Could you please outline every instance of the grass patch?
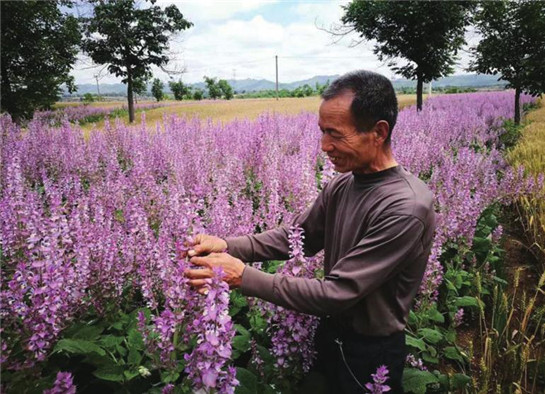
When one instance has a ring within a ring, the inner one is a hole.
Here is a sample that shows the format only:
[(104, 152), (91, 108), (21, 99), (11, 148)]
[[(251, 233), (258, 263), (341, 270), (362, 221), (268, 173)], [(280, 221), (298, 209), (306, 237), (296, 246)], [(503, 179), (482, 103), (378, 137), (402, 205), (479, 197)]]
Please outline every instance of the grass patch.
[[(509, 153), (508, 158), (512, 165), (516, 166), (523, 165), (527, 175), (535, 177), (545, 173), (545, 108), (544, 101), (542, 98), (537, 109), (529, 113), (526, 119), (529, 123), (523, 128), (521, 137), (516, 145)], [(520, 200), (518, 205), (523, 223), (524, 229), (529, 237), (532, 244), (532, 248), (536, 249), (545, 257), (545, 199), (542, 198), (545, 193), (545, 186), (540, 196), (536, 195), (525, 196)]]

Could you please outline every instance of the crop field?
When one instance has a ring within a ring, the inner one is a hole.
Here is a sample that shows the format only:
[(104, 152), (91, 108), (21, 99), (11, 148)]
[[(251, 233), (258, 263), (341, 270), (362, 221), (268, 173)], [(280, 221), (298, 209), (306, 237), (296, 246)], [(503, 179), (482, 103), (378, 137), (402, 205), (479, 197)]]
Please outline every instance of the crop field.
[[(174, 114), (191, 118), (196, 117), (202, 119), (210, 118), (214, 121), (227, 122), (244, 118), (254, 120), (262, 113), (268, 111), (281, 114), (296, 114), (305, 111), (317, 113), (321, 99), (317, 96), (301, 98), (261, 99), (239, 99), (227, 101), (223, 100), (183, 101), (164, 101), (158, 103), (154, 101), (140, 101), (139, 104), (145, 106), (158, 105), (158, 108), (146, 110), (146, 122), (162, 121), (163, 116)], [(398, 95), (399, 108), (416, 104), (416, 95)], [(124, 103), (109, 101), (88, 104), (90, 107), (111, 108), (120, 108)], [(81, 126), (84, 130), (89, 131), (94, 127), (101, 129), (104, 125), (103, 119), (96, 122), (89, 122)], [(124, 114), (119, 117), (128, 124), (128, 115)], [(66, 103), (57, 103), (58, 109), (70, 105)], [(137, 112), (137, 121), (140, 121), (140, 114)]]
[[(12, 392), (40, 392), (70, 377), (81, 392), (185, 392), (298, 393), (315, 358), (313, 343), (318, 318), (243, 296), (216, 278), (210, 282), (205, 296), (190, 287), (184, 272), (190, 265), (186, 253), (194, 235), (203, 232), (223, 237), (258, 232), (281, 225), (291, 225), (292, 255), (288, 262), (266, 261), (259, 264), (264, 271), (309, 278), (322, 276), (320, 254), (312, 257), (301, 255), (304, 235), (292, 220), (307, 207), (335, 174), (321, 147), (316, 113), (318, 97), (301, 99), (188, 102), (146, 110), (145, 118), (130, 126), (120, 121), (81, 127), (66, 122), (55, 126), (48, 117), (38, 116), (23, 131), (6, 116), (0, 118), (1, 179), (0, 186), (2, 361), (2, 384)], [(508, 300), (501, 299), (507, 283), (503, 273), (502, 227), (500, 220), (504, 207), (526, 198), (544, 199), (542, 168), (526, 175), (516, 161), (505, 160), (507, 121), (513, 114), (513, 91), (438, 96), (428, 99), (419, 114), (411, 106), (401, 111), (391, 141), (398, 162), (426, 182), (435, 195), (438, 225), (428, 266), (407, 330), (408, 357), (403, 380), (405, 390), (421, 394), (435, 387), (455, 391), (505, 381), (532, 388), (545, 371), (545, 355), (541, 344), (523, 339), (537, 337), (545, 322), (538, 290), (526, 293), (524, 314), (513, 317)], [(520, 339), (526, 352), (504, 352), (505, 343)], [(472, 327), (486, 327), (469, 342), (459, 338)], [(415, 97), (400, 97), (400, 107), (413, 103)], [(521, 97), (526, 106), (536, 101), (528, 96)], [(542, 113), (535, 112), (537, 126)]]

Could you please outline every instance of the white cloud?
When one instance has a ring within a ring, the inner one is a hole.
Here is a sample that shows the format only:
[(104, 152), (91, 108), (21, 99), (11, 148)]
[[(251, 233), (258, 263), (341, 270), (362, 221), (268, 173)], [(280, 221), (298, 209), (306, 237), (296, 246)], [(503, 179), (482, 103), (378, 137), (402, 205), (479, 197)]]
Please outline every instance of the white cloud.
[[(186, 73), (181, 76), (183, 80), (190, 83), (202, 81), (204, 75), (229, 79), (233, 77), (275, 80), (275, 55), (279, 55), (279, 78), (282, 83), (309, 78), (315, 75), (341, 74), (354, 69), (363, 68), (379, 72), (389, 77), (394, 76), (385, 64), (381, 64), (372, 52), (373, 44), (368, 42), (351, 48), (350, 44), (359, 38), (354, 34), (334, 43), (334, 37), (318, 27), (329, 29), (333, 23), (339, 25), (343, 11), (339, 5), (346, 4), (347, 0), (321, 2), (314, 1), (308, 2), (274, 1), (176, 1), (158, 0), (159, 5), (177, 4), (188, 19), (196, 24), (172, 41), (171, 48), (175, 55), (168, 68), (186, 68)], [(94, 83), (93, 74), (98, 71), (81, 70), (73, 72), (78, 83)], [(169, 77), (161, 71), (154, 69), (154, 76), (165, 80)], [(100, 83), (110, 83), (116, 81), (115, 77), (107, 76)], [(467, 54), (461, 53), (461, 65), (467, 64)]]
[(227, 20), (240, 13), (254, 11), (265, 5), (271, 4), (276, 2), (276, 0), (246, 0), (242, 1), (230, 0), (186, 0), (182, 1), (176, 0), (158, 0), (156, 4), (163, 7), (173, 4), (177, 5), (187, 19), (193, 22)]

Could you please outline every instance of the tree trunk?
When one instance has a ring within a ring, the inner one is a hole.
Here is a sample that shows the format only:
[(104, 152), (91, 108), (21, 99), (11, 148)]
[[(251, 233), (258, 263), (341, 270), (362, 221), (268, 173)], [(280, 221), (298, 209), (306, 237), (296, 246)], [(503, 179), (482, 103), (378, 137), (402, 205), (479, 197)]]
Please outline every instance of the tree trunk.
[(514, 119), (515, 125), (519, 125), (520, 123), (521, 117), (520, 102), (520, 98), (521, 90), (518, 86), (515, 90), (515, 112)]
[(128, 98), (129, 123), (133, 123), (135, 118), (134, 109), (133, 88), (132, 74), (128, 73), (127, 81), (128, 91), (127, 89)]
[(423, 83), (422, 76), (421, 74), (417, 74), (417, 111), (421, 111), (422, 110), (423, 96)]

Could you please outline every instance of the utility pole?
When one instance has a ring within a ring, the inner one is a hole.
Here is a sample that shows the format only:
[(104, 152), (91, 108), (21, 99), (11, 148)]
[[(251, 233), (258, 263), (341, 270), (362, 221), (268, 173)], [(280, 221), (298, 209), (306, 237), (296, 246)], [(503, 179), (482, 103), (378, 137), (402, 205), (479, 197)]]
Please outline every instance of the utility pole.
[(278, 56), (276, 55), (275, 54), (276, 71), (276, 100), (280, 99), (279, 98), (278, 95)]
[(428, 85), (428, 98), (432, 96), (432, 82), (430, 81)]
[(99, 81), (98, 76), (98, 74), (95, 74), (94, 77), (96, 79), (97, 91), (99, 99), (100, 101), (100, 93), (98, 79)]

